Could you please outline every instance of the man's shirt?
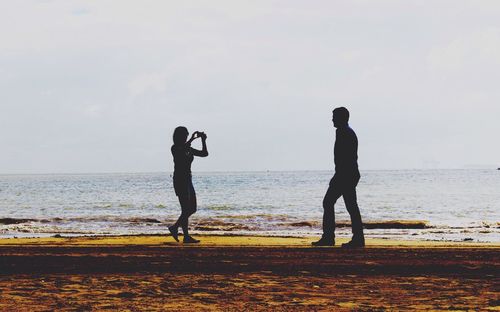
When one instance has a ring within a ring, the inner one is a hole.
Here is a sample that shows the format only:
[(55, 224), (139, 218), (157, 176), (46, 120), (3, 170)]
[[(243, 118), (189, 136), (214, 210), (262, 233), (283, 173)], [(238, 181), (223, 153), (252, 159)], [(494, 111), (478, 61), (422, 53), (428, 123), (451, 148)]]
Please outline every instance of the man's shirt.
[(337, 128), (336, 133), (336, 139), (334, 149), (334, 154), (335, 168), (336, 174), (347, 175), (359, 174), (357, 161), (358, 157), (357, 153), (358, 147), (358, 140), (356, 135), (354, 131), (348, 126), (347, 127)]

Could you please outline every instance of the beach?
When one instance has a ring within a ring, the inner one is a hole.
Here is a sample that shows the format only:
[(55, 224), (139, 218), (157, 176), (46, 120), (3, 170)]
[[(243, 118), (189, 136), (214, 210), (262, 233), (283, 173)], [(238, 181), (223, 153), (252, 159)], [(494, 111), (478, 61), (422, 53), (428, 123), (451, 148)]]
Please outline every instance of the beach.
[[(102, 237), (63, 237), (0, 239), (0, 311), (37, 311), (93, 311), (98, 310), (161, 311), (173, 309), (180, 311), (213, 310), (239, 311), (249, 310), (301, 311), (306, 310), (331, 311), (404, 309), (423, 310), (500, 310), (499, 273), (500, 245), (494, 243), (411, 241), (368, 239), (366, 249), (345, 250), (337, 247), (315, 248), (309, 247), (314, 237), (210, 236), (196, 236), (203, 241), (200, 245), (188, 246), (175, 242), (171, 237), (155, 235)], [(347, 240), (339, 239), (337, 245)]]

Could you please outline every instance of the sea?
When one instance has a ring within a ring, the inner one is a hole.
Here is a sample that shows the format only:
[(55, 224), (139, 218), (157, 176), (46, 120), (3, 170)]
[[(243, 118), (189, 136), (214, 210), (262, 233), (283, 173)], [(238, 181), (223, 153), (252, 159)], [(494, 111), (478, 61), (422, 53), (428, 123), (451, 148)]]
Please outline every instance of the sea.
[[(173, 190), (171, 173), (74, 174), (26, 175), (0, 175), (0, 238), (53, 236), (167, 234), (167, 226), (175, 222), (180, 214), (180, 206)], [(357, 189), (359, 206), (365, 227), (365, 236), (373, 238), (411, 240), (489, 242), (500, 243), (500, 170), (369, 170), (363, 172)], [(333, 171), (291, 171), (283, 172), (270, 171), (266, 172), (193, 172), (193, 179), (198, 201), (198, 210), (190, 219), (190, 229), (193, 234), (288, 236), (317, 236), (321, 235), (322, 201), (332, 175)], [(335, 206), (338, 238), (351, 236), (350, 219), (341, 198)]]

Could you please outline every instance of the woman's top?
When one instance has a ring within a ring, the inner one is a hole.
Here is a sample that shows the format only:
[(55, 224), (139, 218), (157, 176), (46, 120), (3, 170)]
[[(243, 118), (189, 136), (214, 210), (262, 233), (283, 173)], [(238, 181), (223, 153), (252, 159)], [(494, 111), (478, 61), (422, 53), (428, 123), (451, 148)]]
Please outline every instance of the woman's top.
[(172, 145), (171, 150), (173, 156), (174, 162), (174, 177), (191, 177), (191, 165), (194, 158), (195, 153), (196, 150), (192, 148), (189, 144), (183, 145)]

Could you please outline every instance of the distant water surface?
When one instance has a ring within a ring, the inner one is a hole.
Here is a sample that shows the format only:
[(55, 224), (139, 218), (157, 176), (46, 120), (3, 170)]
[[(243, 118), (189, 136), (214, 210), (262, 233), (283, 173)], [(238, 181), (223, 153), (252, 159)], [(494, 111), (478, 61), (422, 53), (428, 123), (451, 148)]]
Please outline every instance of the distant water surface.
[[(0, 175), (0, 237), (99, 234), (165, 234), (167, 226), (179, 216), (180, 209), (172, 187), (171, 175), (167, 173), (140, 173), (136, 174), (28, 175)], [(500, 242), (500, 170), (399, 170), (395, 171), (364, 171), (358, 189), (358, 200), (368, 237), (386, 238)], [(198, 211), (192, 218), (191, 227), (195, 233), (285, 235), (317, 235), (321, 234), (322, 199), (332, 175), (331, 171), (295, 171), (291, 172), (250, 172), (194, 173), (194, 183), (198, 198)], [(336, 218), (339, 224), (338, 236), (350, 236), (349, 218), (342, 200), (336, 204)]]

